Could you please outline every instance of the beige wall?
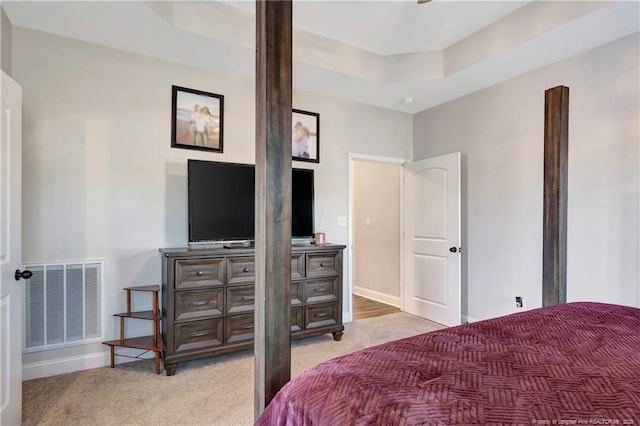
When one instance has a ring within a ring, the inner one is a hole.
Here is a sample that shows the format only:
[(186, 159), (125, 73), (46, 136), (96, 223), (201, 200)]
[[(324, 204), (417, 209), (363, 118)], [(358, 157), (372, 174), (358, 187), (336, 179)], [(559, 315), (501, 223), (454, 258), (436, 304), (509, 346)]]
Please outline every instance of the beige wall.
[[(25, 29), (13, 27), (13, 76), (23, 88), (24, 129), (23, 134), (23, 256), (25, 262), (78, 260), (99, 258), (106, 260), (106, 310), (109, 315), (124, 309), (123, 286), (159, 282), (161, 277), (159, 248), (187, 245), (187, 158), (244, 163), (254, 163), (255, 131), (255, 86), (253, 81), (216, 72), (178, 64)], [(347, 228), (338, 226), (338, 216), (346, 217), (348, 208), (348, 152), (403, 158), (412, 158), (412, 119), (410, 115), (307, 92), (294, 91), (293, 107), (320, 113), (320, 164), (294, 162), (294, 167), (315, 168), (315, 193), (317, 226), (326, 232), (328, 242), (347, 243)], [(171, 84), (224, 95), (224, 154), (170, 148), (171, 115)], [(24, 363), (51, 362), (51, 358), (77, 356), (104, 351), (101, 344), (92, 348), (78, 347), (55, 353), (29, 354)], [(118, 334), (117, 321), (108, 317), (108, 338), (114, 338)], [(149, 333), (144, 325), (132, 325), (131, 335)], [(345, 263), (345, 278), (350, 275)]]
[(12, 75), (12, 25), (7, 16), (3, 8), (0, 5), (0, 68), (8, 75)]
[(568, 189), (568, 220), (567, 297), (568, 301), (589, 300), (639, 306), (639, 196), (640, 92), (639, 33), (630, 36), (420, 113), (414, 116), (414, 156), (415, 160), (457, 151), (462, 152), (466, 175), (463, 179), (463, 285), (467, 315), (472, 319), (483, 319), (515, 311), (514, 296), (523, 296), (528, 309), (541, 306), (544, 90), (559, 85), (570, 87)]
[(354, 293), (400, 307), (400, 279), (401, 199), (401, 165), (364, 161), (353, 161), (353, 186), (354, 284)]

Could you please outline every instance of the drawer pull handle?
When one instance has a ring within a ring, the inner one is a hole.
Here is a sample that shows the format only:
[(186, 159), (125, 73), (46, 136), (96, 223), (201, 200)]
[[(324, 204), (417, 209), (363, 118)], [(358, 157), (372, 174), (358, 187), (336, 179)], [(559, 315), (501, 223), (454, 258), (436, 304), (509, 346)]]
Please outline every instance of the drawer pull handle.
[(329, 288), (325, 287), (321, 288), (314, 288), (313, 292), (325, 292), (329, 290)]
[(204, 275), (204, 271), (200, 270), (199, 269), (196, 273), (197, 276), (201, 276)]
[(240, 327), (243, 329), (253, 329), (254, 327), (254, 325), (252, 324), (244, 324)]
[(197, 306), (209, 304), (211, 302), (208, 300), (203, 300), (199, 301), (195, 301), (190, 303), (191, 306)]
[(191, 334), (191, 337), (200, 337), (205, 336), (209, 334), (209, 331), (203, 331), (199, 332), (196, 332)]
[(321, 262), (320, 265), (320, 267), (322, 267), (326, 266), (326, 263), (325, 262)]
[(255, 297), (251, 296), (244, 296), (239, 299), (242, 301), (254, 301)]
[(249, 268), (248, 267), (244, 267), (242, 270), (242, 272), (247, 273), (249, 272)]
[(318, 313), (313, 316), (317, 317), (326, 317), (330, 315), (328, 312), (323, 312), (325, 313)]

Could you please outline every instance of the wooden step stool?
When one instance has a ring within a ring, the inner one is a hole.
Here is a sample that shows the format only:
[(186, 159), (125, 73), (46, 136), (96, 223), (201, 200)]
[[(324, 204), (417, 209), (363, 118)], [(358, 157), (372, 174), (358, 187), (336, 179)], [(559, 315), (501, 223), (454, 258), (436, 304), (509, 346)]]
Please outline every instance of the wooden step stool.
[[(148, 286), (129, 287), (125, 288), (127, 300), (127, 312), (114, 314), (114, 316), (120, 318), (120, 340), (102, 342), (110, 347), (111, 363), (111, 368), (115, 368), (115, 357), (117, 356), (140, 359), (145, 354), (153, 350), (155, 357), (155, 369), (157, 374), (160, 374), (160, 356), (163, 350), (163, 346), (160, 334), (160, 316), (158, 302), (158, 293), (161, 288), (157, 285), (146, 285)], [(153, 321), (153, 335), (133, 338), (125, 338), (125, 320), (130, 318), (142, 320)], [(131, 307), (131, 292), (148, 292), (152, 293), (153, 308), (149, 311), (144, 311), (132, 312)], [(145, 351), (136, 356), (115, 353), (115, 347), (131, 348), (143, 350)]]

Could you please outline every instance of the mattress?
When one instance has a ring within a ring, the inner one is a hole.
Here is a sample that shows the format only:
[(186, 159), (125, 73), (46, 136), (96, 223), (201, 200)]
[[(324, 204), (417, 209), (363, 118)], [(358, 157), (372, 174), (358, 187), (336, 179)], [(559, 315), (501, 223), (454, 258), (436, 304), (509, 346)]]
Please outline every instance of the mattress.
[(552, 306), (419, 335), (361, 350), (320, 364), (304, 372), (282, 388), (257, 421), (256, 425), (410, 425), (427, 424), (458, 425), (481, 424), (507, 425), (564, 424), (599, 424), (640, 425), (640, 309), (608, 304), (579, 302)]

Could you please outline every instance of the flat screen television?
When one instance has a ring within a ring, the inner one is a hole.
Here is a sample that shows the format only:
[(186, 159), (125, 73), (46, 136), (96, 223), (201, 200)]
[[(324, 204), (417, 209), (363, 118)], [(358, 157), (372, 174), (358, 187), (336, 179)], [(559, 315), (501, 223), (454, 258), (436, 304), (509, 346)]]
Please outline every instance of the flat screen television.
[[(198, 160), (188, 160), (188, 202), (189, 240), (190, 244), (242, 241), (253, 241), (255, 236), (255, 169), (254, 165), (226, 163)], [(294, 169), (292, 171), (292, 238), (299, 240), (310, 239), (314, 231), (314, 171), (310, 169)]]

